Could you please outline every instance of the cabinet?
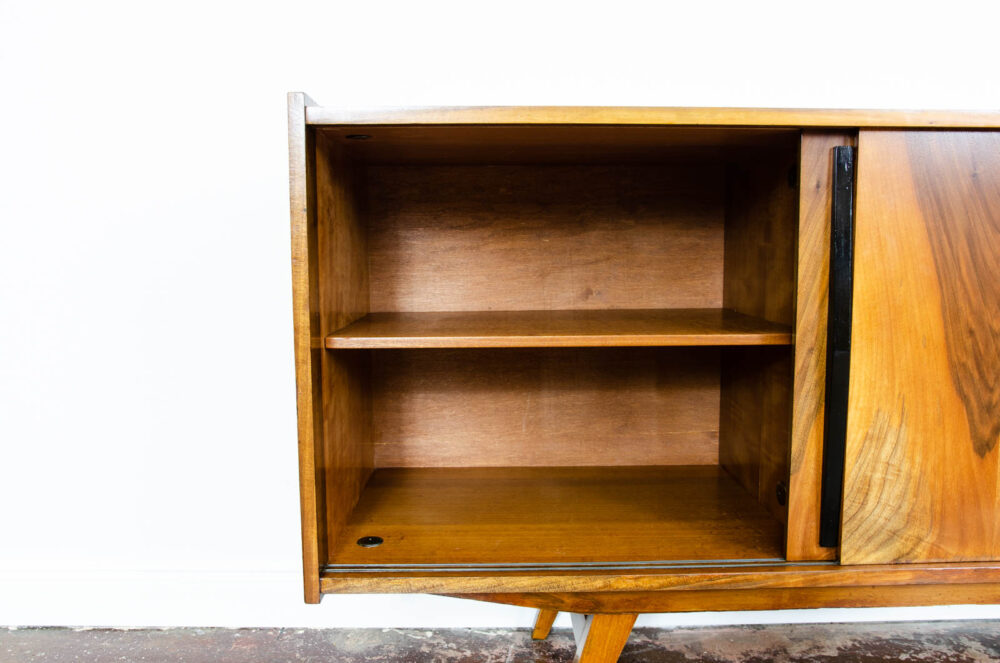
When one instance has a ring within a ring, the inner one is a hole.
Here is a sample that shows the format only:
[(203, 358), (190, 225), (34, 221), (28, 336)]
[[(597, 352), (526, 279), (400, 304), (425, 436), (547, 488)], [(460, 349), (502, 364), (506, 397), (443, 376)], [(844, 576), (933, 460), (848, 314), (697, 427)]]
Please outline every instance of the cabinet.
[[(576, 613), (580, 661), (615, 660), (638, 612), (998, 602), (996, 447), (1000, 425), (1000, 132), (1000, 114), (621, 108), (422, 109), (352, 112), (322, 107), (295, 92), (289, 98), (294, 305), (305, 599), (337, 592), (426, 592), (538, 607), (537, 637), (544, 637), (557, 610)], [(854, 262), (831, 261), (831, 225), (846, 231)], [(853, 277), (847, 318), (829, 306), (830, 287)], [(828, 360), (826, 345), (832, 324), (849, 334), (850, 352)], [(857, 172), (839, 172), (835, 151)], [(844, 377), (827, 390), (827, 372)]]
[(853, 340), (841, 562), (855, 564), (1000, 559), (1000, 521), (997, 444), (1000, 440), (1000, 132), (978, 131), (860, 131), (859, 152)]

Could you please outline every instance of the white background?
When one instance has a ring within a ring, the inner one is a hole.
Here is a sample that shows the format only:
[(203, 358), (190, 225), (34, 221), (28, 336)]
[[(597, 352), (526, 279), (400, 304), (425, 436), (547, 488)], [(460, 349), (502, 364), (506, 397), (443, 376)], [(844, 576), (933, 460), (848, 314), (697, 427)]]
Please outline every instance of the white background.
[[(0, 617), (0, 624), (145, 625), (526, 626), (530, 610), (422, 596), (328, 596), (318, 608), (301, 602), (288, 222), (285, 91), (302, 89), (324, 105), (708, 105), (798, 107), (1000, 108), (997, 2), (882, 5), (868, 2), (497, 2), (244, 2), (0, 1)], [(1000, 607), (647, 616), (644, 624), (1000, 616)]]

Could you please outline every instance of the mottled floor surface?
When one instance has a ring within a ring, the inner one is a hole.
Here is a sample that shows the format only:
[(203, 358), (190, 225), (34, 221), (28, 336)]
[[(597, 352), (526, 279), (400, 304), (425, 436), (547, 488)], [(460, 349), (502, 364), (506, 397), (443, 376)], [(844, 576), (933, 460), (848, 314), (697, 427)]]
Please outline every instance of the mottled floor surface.
[[(570, 630), (555, 630), (547, 641), (531, 642), (528, 630), (491, 630), (459, 629), (434, 631), (382, 629), (354, 630), (254, 629), (81, 630), (65, 629), (0, 629), (0, 663), (84, 661), (88, 663), (132, 662), (243, 663), (375, 661), (464, 663), (469, 662), (526, 663), (571, 662), (574, 648)], [(1000, 622), (990, 621), (914, 623), (758, 626), (740, 627), (690, 628), (672, 630), (640, 629), (634, 631), (621, 658), (621, 662), (665, 663), (670, 662), (808, 662), (812, 663), (902, 661), (968, 662), (1000, 661)]]

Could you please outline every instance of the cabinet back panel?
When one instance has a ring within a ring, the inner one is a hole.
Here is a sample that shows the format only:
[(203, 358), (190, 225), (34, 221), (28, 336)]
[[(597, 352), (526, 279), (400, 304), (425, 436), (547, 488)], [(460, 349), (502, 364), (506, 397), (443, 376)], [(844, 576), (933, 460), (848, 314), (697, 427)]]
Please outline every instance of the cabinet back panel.
[(626, 308), (713, 308), (722, 306), (725, 191), (723, 163), (601, 165), (405, 166), (372, 166), (367, 169), (371, 311), (552, 310)]
[(589, 348), (585, 349), (422, 350), (373, 350), (372, 388), (373, 434), (376, 467), (699, 465), (718, 463), (720, 354), (717, 348)]

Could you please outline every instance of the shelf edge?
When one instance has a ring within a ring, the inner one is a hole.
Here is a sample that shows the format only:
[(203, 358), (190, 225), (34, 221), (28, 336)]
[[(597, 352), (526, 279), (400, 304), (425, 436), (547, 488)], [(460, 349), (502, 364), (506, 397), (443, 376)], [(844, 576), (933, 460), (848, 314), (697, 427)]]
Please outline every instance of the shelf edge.
[(429, 336), (414, 337), (328, 336), (325, 341), (325, 347), (332, 350), (341, 349), (408, 349), (431, 348), (509, 348), (582, 347), (686, 347), (709, 346), (779, 346), (792, 344), (792, 332), (771, 332), (758, 334), (666, 335), (631, 335), (611, 336), (607, 335), (511, 336), (481, 336), (451, 337)]

